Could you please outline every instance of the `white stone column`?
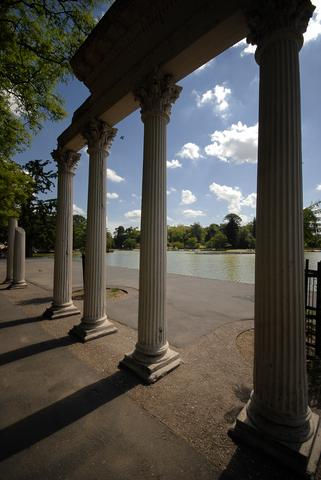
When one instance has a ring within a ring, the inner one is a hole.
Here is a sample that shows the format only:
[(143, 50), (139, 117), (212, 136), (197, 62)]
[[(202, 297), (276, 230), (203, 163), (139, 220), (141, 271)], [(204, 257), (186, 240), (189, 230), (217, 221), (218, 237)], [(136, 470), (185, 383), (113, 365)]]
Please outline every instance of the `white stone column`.
[(280, 2), (267, 2), (249, 15), (250, 34), (247, 41), (259, 45), (255, 57), (260, 67), (257, 209), (256, 222), (255, 320), (254, 388), (250, 401), (237, 420), (235, 432), (247, 441), (271, 453), (295, 469), (309, 470), (308, 459), (315, 448), (312, 457), (320, 454), (320, 439), (314, 442), (319, 423), (319, 417), (311, 412), (308, 406), (304, 316), (304, 266), (301, 136), (299, 53), (303, 40), (303, 33), (313, 10), (309, 1), (303, 0), (280, 6)]
[(181, 364), (179, 354), (170, 349), (167, 339), (166, 304), (166, 268), (167, 246), (166, 169), (167, 151), (166, 130), (170, 118), (171, 106), (178, 97), (182, 88), (174, 84), (170, 76), (156, 73), (147, 79), (143, 87), (135, 91), (136, 97), (140, 102), (142, 118), (144, 125), (144, 152), (141, 223), (140, 265), (138, 326), (138, 340), (134, 353), (125, 356), (120, 365), (130, 368), (146, 382), (151, 384)]
[(15, 227), (14, 244), (14, 248), (13, 271), (13, 280), (10, 286), (10, 289), (15, 289), (24, 288), (28, 285), (25, 280), (25, 241), (26, 243), (25, 234), (25, 230), (20, 227)]
[(58, 170), (58, 194), (55, 250), (54, 269), (54, 278), (53, 299), (52, 306), (43, 314), (47, 318), (55, 319), (79, 314), (80, 312), (73, 303), (72, 298), (72, 262), (73, 240), (73, 179), (75, 172), (76, 165), (80, 158), (80, 154), (70, 150), (64, 151), (60, 149), (52, 151), (52, 158), (57, 162)]
[(6, 278), (4, 282), (2, 283), (11, 283), (13, 279), (13, 272), (14, 250), (14, 246), (15, 230), (18, 225), (17, 219), (12, 217), (10, 219), (9, 217), (8, 228), (8, 238), (7, 259), (7, 269)]
[(93, 119), (82, 133), (88, 144), (89, 164), (89, 179), (88, 196), (86, 253), (85, 264), (84, 307), (83, 317), (80, 324), (75, 326), (69, 333), (84, 342), (96, 338), (116, 332), (117, 328), (108, 320), (106, 313), (106, 166), (106, 160), (113, 140), (117, 132), (115, 128), (110, 127), (104, 121)]

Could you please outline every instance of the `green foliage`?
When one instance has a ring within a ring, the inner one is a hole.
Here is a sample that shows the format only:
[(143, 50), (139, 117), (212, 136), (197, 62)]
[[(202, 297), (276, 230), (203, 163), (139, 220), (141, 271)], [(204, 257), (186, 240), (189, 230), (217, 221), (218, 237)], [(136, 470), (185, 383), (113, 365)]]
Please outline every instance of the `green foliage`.
[(132, 250), (136, 248), (137, 243), (135, 238), (129, 237), (127, 238), (126, 238), (123, 244), (123, 248), (126, 250)]
[(319, 227), (318, 220), (316, 213), (318, 211), (321, 204), (321, 201), (313, 204), (308, 207), (304, 208), (303, 213), (304, 235), (304, 242), (306, 247), (314, 248), (321, 247), (321, 236), (318, 227)]
[(106, 247), (107, 251), (113, 250), (112, 249), (114, 245), (113, 238), (110, 232), (107, 229), (106, 238)]
[(7, 236), (8, 217), (19, 217), (22, 205), (24, 204), (33, 192), (34, 183), (32, 177), (25, 173), (24, 173), (23, 169), (14, 162), (0, 158), (0, 241), (4, 241)]
[(227, 246), (228, 242), (228, 240), (225, 234), (220, 231), (218, 231), (215, 235), (215, 236), (210, 239), (206, 244), (207, 248), (222, 249), (223, 249)]
[[(137, 245), (140, 241), (140, 231), (136, 228), (130, 227), (126, 229), (122, 226), (117, 227), (115, 230), (113, 239), (115, 248), (121, 249), (123, 248), (127, 249), (131, 249), (136, 248)], [(127, 240), (133, 240), (128, 242), (127, 241)]]
[(103, 4), (107, 5), (112, 2), (97, 0), (44, 0), (40, 1), (12, 0), (1, 0), (0, 10), (0, 130), (6, 134), (1, 136), (0, 145), (0, 158), (8, 158), (28, 144), (32, 133), (38, 131), (45, 120), (61, 120), (66, 114), (63, 105), (63, 99), (54, 91), (59, 81), (68, 81), (71, 73), (70, 59), (95, 25), (94, 10), (97, 6)]
[(73, 215), (73, 249), (77, 250), (81, 250), (83, 253), (85, 250), (86, 240), (86, 236), (87, 222), (86, 218), (80, 215)]
[(53, 179), (56, 177), (56, 173), (51, 170), (46, 169), (50, 162), (49, 161), (33, 160), (25, 164), (23, 168), (33, 180), (33, 188), (31, 193), (23, 204), (21, 208), (19, 223), (26, 231), (26, 256), (32, 256), (34, 249), (45, 251), (49, 251), (54, 248), (56, 216), (56, 200), (42, 200), (38, 198), (38, 194), (45, 194), (51, 190), (54, 185)]
[(224, 226), (224, 232), (227, 237), (229, 243), (233, 248), (237, 248), (238, 247), (240, 226), (242, 221), (240, 217), (236, 214), (230, 213), (224, 217), (224, 221), (228, 223)]

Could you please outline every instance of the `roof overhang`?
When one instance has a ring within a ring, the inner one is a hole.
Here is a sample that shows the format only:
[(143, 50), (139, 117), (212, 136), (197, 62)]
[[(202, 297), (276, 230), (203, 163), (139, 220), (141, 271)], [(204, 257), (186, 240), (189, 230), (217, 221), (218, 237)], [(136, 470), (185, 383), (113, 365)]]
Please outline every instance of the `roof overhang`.
[(93, 117), (100, 118), (113, 126), (138, 108), (140, 104), (134, 99), (133, 91), (154, 68), (158, 67), (165, 73), (170, 73), (177, 82), (246, 36), (248, 29), (242, 9), (245, 1), (229, 0), (222, 1), (204, 0), (117, 0), (108, 11), (73, 57), (71, 64), (76, 76), (89, 88), (91, 95), (75, 112), (71, 124), (58, 138), (58, 145), (67, 149), (79, 150), (86, 143), (81, 133), (88, 120)]

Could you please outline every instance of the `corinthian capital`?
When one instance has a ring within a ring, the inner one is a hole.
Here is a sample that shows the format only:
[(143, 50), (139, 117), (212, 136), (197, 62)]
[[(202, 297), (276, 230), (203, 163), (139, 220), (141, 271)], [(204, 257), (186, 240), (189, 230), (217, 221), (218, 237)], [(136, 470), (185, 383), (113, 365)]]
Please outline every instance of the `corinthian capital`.
[(51, 152), (51, 156), (56, 162), (58, 166), (58, 171), (62, 173), (69, 173), (74, 174), (76, 167), (81, 155), (73, 150), (68, 150), (64, 151), (61, 149), (56, 149)]
[(177, 100), (182, 89), (182, 88), (174, 83), (171, 75), (165, 75), (156, 70), (153, 74), (146, 78), (142, 86), (138, 88), (134, 91), (135, 99), (139, 101), (141, 106), (141, 111), (142, 119), (146, 115), (151, 113), (156, 114), (164, 115), (169, 122), (172, 104)]
[(107, 123), (99, 119), (91, 119), (82, 132), (83, 137), (85, 138), (88, 144), (88, 151), (89, 153), (94, 150), (99, 151), (103, 151), (106, 155), (108, 154), (113, 140), (117, 132), (117, 129), (109, 126)]
[(250, 32), (247, 38), (248, 43), (255, 45), (262, 46), (262, 43), (266, 40), (273, 34), (281, 30), (286, 31), (293, 35), (294, 34), (298, 37), (301, 47), (303, 40), (303, 33), (306, 31), (309, 20), (311, 17), (315, 8), (312, 4), (310, 0), (263, 0), (265, 1), (252, 2), (255, 6), (247, 11), (248, 24)]

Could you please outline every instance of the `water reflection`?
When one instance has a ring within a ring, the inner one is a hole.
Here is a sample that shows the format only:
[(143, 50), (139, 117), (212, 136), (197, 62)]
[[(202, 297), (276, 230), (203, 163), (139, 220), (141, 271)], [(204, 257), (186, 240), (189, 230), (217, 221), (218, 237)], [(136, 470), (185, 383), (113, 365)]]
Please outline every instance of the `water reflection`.
[[(237, 282), (254, 283), (255, 254), (201, 254), (190, 252), (176, 252), (170, 251), (168, 254), (168, 263), (167, 268), (169, 273), (174, 273), (205, 278), (225, 280)], [(112, 266), (116, 266), (137, 269), (139, 268), (139, 251), (116, 251), (107, 255), (107, 263)], [(317, 262), (321, 260), (321, 252), (307, 252), (304, 257), (310, 259), (310, 268), (316, 268)]]

